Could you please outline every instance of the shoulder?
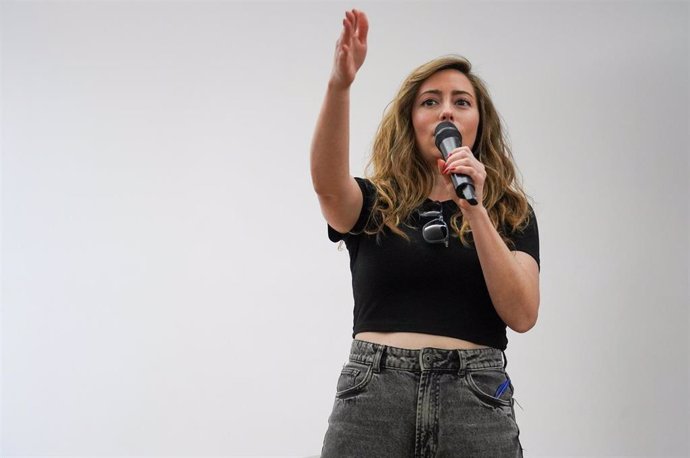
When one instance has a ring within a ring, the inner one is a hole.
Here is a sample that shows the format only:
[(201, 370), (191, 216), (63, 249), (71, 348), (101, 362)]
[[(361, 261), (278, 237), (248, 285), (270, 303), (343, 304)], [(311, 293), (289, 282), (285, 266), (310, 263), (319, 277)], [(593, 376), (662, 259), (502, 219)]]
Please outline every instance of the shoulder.
[(536, 264), (537, 270), (540, 270), (540, 260), (539, 233), (536, 214), (532, 205), (528, 203), (528, 208), (527, 215), (510, 230), (506, 234), (514, 246), (509, 248), (518, 256), (522, 258), (524, 262), (531, 261), (524, 256), (532, 257)]

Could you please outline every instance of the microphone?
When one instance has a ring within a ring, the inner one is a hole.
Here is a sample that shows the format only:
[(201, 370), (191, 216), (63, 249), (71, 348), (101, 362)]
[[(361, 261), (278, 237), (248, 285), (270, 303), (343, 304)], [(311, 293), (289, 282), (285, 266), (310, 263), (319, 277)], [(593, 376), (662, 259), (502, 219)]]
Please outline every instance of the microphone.
[[(447, 160), (449, 155), (454, 149), (459, 148), (462, 144), (461, 134), (452, 122), (445, 121), (438, 124), (435, 130), (435, 144), (442, 154), (444, 160)], [(472, 180), (469, 176), (462, 174), (451, 174), (451, 179), (457, 196), (468, 201), (472, 205), (477, 205), (474, 187)]]

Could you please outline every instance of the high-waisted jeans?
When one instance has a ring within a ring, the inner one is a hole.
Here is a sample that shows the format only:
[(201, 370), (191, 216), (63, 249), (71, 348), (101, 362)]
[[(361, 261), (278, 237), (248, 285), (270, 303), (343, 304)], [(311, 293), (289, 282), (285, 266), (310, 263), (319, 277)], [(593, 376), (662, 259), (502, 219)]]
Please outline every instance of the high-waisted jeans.
[(513, 387), (506, 372), (503, 351), (493, 348), (466, 350), (451, 350), (432, 348), (414, 350), (382, 345), (355, 339), (352, 343), (348, 362), (343, 367), (338, 379), (334, 404), (323, 443), (321, 458), (416, 458), (449, 457), (486, 458), (523, 457), (513, 405)]

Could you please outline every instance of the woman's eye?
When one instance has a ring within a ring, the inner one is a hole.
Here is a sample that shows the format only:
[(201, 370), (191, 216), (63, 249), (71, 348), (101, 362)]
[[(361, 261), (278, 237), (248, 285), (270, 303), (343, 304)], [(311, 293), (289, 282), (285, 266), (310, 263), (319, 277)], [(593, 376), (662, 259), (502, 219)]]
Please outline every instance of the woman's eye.
[(462, 105), (463, 102), (466, 103), (467, 106), (469, 106), (471, 105), (469, 101), (464, 99), (460, 99), (456, 101), (456, 104), (458, 104)]
[(422, 106), (432, 106), (437, 103), (435, 100), (431, 99), (427, 99), (422, 102)]

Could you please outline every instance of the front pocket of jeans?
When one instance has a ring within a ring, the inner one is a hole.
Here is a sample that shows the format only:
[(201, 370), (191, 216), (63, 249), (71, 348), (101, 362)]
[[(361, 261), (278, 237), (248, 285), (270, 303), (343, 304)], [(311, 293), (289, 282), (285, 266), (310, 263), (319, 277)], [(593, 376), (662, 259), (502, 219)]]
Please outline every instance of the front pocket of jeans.
[(482, 369), (468, 372), (466, 376), (468, 385), (471, 391), (482, 401), (492, 406), (512, 406), (513, 385), (509, 382), (502, 394), (496, 397), (496, 392), (500, 385), (506, 381), (508, 376), (504, 370), (494, 369)]
[(343, 367), (337, 383), (336, 397), (340, 398), (352, 396), (362, 391), (372, 378), (372, 369), (370, 365), (356, 361), (348, 361)]

